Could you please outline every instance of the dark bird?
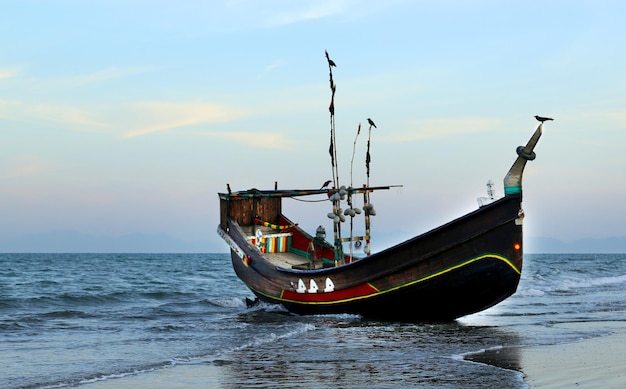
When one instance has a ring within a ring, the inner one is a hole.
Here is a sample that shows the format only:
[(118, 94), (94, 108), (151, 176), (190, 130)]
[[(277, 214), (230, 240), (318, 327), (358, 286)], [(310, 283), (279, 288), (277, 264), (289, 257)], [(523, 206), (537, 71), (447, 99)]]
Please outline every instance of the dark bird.
[(367, 120), (368, 120), (369, 125), (375, 128), (377, 128), (375, 124), (372, 120), (373, 119), (368, 118)]
[(546, 121), (550, 121), (554, 120), (554, 119), (546, 117), (543, 117), (536, 115), (534, 116), (536, 120), (540, 121), (542, 123)]
[(325, 53), (329, 66), (331, 67), (335, 67), (337, 66), (334, 61), (329, 58), (329, 55), (327, 51), (325, 49)]
[(328, 186), (331, 182), (331, 180), (328, 180), (321, 186), (320, 190), (328, 187)]

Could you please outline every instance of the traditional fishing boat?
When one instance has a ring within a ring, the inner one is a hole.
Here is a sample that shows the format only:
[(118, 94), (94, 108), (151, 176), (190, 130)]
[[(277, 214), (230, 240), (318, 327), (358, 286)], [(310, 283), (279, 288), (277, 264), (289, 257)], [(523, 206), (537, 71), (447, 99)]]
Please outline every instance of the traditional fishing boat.
[[(491, 191), (488, 197), (479, 199), (478, 209), (446, 224), (389, 248), (373, 253), (370, 248), (370, 218), (376, 214), (370, 202), (371, 193), (389, 189), (393, 186), (369, 186), (369, 139), (366, 160), (368, 175), (367, 183), (361, 187), (339, 186), (334, 143), (334, 101), (335, 87), (332, 76), (333, 64), (328, 57), (332, 95), (330, 108), (331, 120), (331, 145), (330, 150), (334, 180), (329, 188), (301, 190), (258, 190), (230, 191), (220, 194), (220, 221), (218, 233), (230, 247), (232, 264), (237, 275), (256, 296), (258, 300), (282, 305), (291, 312), (299, 314), (351, 313), (379, 319), (417, 321), (447, 321), (490, 308), (515, 293), (521, 276), (523, 257), (522, 175), (527, 161), (535, 159), (534, 149), (542, 133), (543, 120), (525, 145), (517, 148), (517, 157), (504, 179), (505, 196), (497, 200)], [(282, 199), (303, 196), (321, 196), (329, 201), (333, 211), (326, 215), (333, 220), (333, 243), (326, 240), (326, 230), (320, 225), (314, 235), (307, 233), (282, 213)], [(342, 236), (342, 225), (360, 216), (362, 210), (366, 232), (359, 236)], [(357, 256), (352, 249), (362, 243), (363, 255)], [(363, 207), (357, 207), (356, 202), (362, 195)], [(370, 130), (374, 123), (369, 118)]]

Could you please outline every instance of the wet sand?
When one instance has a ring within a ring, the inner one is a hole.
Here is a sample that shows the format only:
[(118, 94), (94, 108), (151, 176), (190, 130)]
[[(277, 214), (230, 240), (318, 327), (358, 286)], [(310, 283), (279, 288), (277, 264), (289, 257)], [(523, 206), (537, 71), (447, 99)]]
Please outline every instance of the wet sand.
[(599, 323), (587, 323), (569, 324), (570, 327), (577, 326), (585, 330), (601, 331), (606, 330), (608, 335), (593, 337), (570, 343), (546, 346), (492, 349), (480, 354), (467, 355), (466, 359), (505, 368), (519, 371), (524, 375), (524, 379), (530, 388), (626, 388), (626, 323), (621, 322)]
[(162, 389), (195, 389), (218, 388), (222, 387), (221, 376), (220, 369), (209, 364), (191, 364), (189, 365), (177, 365), (172, 367), (154, 371), (147, 374), (130, 375), (119, 378), (110, 378), (105, 380), (82, 384), (80, 387), (91, 389), (132, 389), (139, 388)]
[[(529, 388), (600, 388), (605, 389), (626, 388), (626, 322), (583, 322), (558, 325), (561, 329), (566, 328), (582, 333), (581, 340), (563, 344), (528, 347), (505, 347), (490, 349), (480, 353), (466, 355), (465, 359), (520, 372)], [(147, 374), (130, 375), (122, 378), (113, 378), (80, 385), (90, 389), (128, 388), (147, 387), (158, 389), (173, 389), (180, 388), (190, 389), (232, 387), (223, 381), (224, 377), (220, 367), (210, 363), (198, 363), (188, 364), (184, 363)]]
[(622, 333), (593, 339), (589, 339), (576, 343), (534, 348), (522, 352), (522, 371), (526, 377), (526, 381), (531, 388), (571, 388), (575, 387), (586, 388), (626, 388), (626, 333)]

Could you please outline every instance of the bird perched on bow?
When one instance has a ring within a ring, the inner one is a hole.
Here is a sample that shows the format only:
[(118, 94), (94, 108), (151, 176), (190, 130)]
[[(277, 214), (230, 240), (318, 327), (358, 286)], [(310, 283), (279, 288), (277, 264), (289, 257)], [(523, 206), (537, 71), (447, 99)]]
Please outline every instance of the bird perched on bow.
[(331, 67), (335, 67), (337, 66), (334, 61), (329, 58), (329, 54), (328, 54), (327, 50), (325, 50), (325, 54), (329, 65)]
[(550, 121), (554, 120), (553, 118), (543, 117), (536, 115), (534, 116), (536, 120), (540, 121), (542, 123), (546, 121)]
[(331, 182), (331, 180), (327, 180), (327, 182), (326, 180), (322, 186), (321, 186), (320, 190), (328, 187), (328, 186)]
[(370, 126), (371, 126), (375, 128), (377, 128), (375, 124), (372, 119), (368, 118), (367, 120)]

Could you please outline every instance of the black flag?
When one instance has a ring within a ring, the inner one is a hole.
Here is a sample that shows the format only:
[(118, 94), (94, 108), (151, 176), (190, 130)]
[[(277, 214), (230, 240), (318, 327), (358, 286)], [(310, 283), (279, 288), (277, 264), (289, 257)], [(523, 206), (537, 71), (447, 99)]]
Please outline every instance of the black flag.
[(334, 167), (335, 165), (334, 160), (333, 143), (332, 134), (331, 134), (329, 150), (329, 153), (331, 157), (331, 166)]
[(370, 168), (370, 164), (371, 160), (370, 153), (370, 143), (369, 139), (367, 143), (366, 162), (367, 175), (369, 178)]

